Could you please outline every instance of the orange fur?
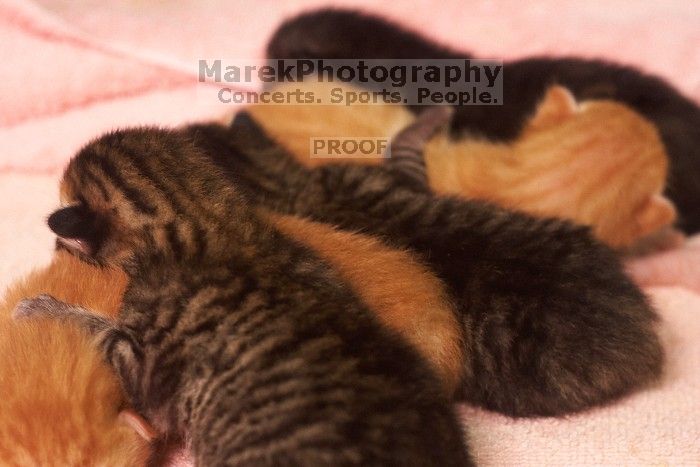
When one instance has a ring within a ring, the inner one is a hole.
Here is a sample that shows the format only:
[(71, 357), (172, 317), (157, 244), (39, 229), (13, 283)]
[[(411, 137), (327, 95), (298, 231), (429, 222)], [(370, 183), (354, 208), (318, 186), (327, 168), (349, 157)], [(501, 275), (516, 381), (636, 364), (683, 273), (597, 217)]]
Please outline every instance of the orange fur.
[(431, 184), (436, 191), (491, 201), (504, 206), (520, 209), (537, 215), (562, 217), (590, 226), (598, 238), (616, 248), (624, 248), (672, 223), (676, 215), (673, 205), (661, 195), (666, 180), (668, 159), (656, 128), (649, 122), (624, 105), (611, 101), (591, 101), (578, 105), (566, 89), (556, 86), (551, 88), (519, 139), (510, 144), (496, 144), (481, 140), (464, 140), (454, 143), (445, 133), (430, 141), (426, 148), (426, 163)]
[(148, 444), (129, 424), (120, 420), (120, 413), (126, 402), (118, 382), (88, 338), (79, 330), (62, 323), (50, 321), (13, 321), (10, 313), (20, 299), (46, 292), (71, 303), (77, 303), (112, 316), (117, 312), (125, 283), (124, 274), (118, 271), (105, 271), (83, 263), (65, 252), (57, 252), (52, 263), (9, 288), (0, 307), (0, 436), (0, 457), (3, 465), (27, 466), (31, 465), (144, 466), (148, 452)]
[[(445, 131), (433, 138), (424, 149), (430, 185), (438, 192), (486, 200), (542, 216), (556, 216), (591, 226), (598, 238), (615, 248), (626, 248), (671, 224), (677, 217), (673, 205), (661, 195), (667, 174), (668, 159), (656, 128), (641, 116), (622, 104), (612, 101), (587, 101), (579, 105), (565, 88), (554, 86), (549, 91), (517, 140), (507, 145), (469, 138), (453, 141)], [(259, 105), (248, 108), (252, 115), (275, 140), (287, 147), (298, 160), (308, 166), (339, 162), (339, 159), (310, 159), (310, 137), (327, 135), (349, 137), (373, 136), (390, 138), (415, 118), (404, 107), (386, 104), (358, 106), (332, 106), (298, 105), (276, 106)], [(327, 83), (314, 83), (303, 89), (326, 95), (331, 86)], [(350, 158), (341, 161), (362, 164), (378, 163), (380, 159)]]
[(384, 325), (397, 332), (417, 349), (432, 365), (444, 383), (449, 394), (453, 394), (463, 375), (464, 367), (464, 346), (459, 326), (448, 294), (443, 283), (409, 252), (390, 248), (371, 236), (342, 231), (325, 224), (310, 221), (296, 217), (269, 214), (273, 224), (285, 234), (313, 250), (335, 268)]
[[(23, 298), (48, 293), (63, 301), (79, 304), (110, 316), (117, 314), (126, 280), (122, 271), (104, 270), (84, 263), (67, 253), (58, 250), (50, 266), (33, 273), (8, 289), (0, 309), (0, 424), (0, 457), (5, 465), (89, 465), (132, 466), (143, 465), (148, 454), (148, 446), (133, 414), (123, 412), (126, 402), (116, 379), (86, 336), (79, 330), (61, 323), (49, 321), (13, 321), (10, 314), (16, 303)], [(391, 249), (372, 237), (339, 231), (329, 226), (289, 216), (271, 215), (273, 222), (284, 233), (316, 251), (332, 265), (376, 314), (380, 322), (396, 331), (419, 350), (433, 366), (450, 394), (454, 393), (464, 370), (464, 352), (460, 329), (445, 288), (433, 274), (408, 252)]]
[[(370, 165), (375, 165), (383, 162), (383, 158), (351, 157), (311, 158), (311, 137), (329, 137), (390, 138), (414, 120), (414, 116), (402, 106), (382, 105), (367, 105), (355, 106), (337, 105), (299, 104), (297, 105), (252, 105), (246, 109), (256, 121), (261, 124), (270, 137), (281, 143), (303, 164), (309, 168), (330, 163), (356, 163)], [(331, 90), (340, 86), (332, 83), (315, 83), (312, 89), (316, 96), (330, 96)], [(288, 86), (293, 90), (300, 86), (296, 84), (282, 85), (282, 92)]]

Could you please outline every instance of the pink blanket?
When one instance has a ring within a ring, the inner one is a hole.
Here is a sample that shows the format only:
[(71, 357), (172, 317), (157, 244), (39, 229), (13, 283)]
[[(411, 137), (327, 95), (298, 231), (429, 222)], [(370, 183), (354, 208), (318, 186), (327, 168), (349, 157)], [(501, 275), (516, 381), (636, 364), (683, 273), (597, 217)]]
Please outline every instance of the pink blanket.
[[(0, 47), (3, 75), (0, 97), (0, 193), (0, 288), (30, 269), (49, 260), (52, 239), (42, 220), (56, 202), (56, 186), (61, 167), (77, 148), (91, 138), (114, 127), (137, 124), (173, 125), (218, 117), (225, 110), (200, 96), (212, 90), (196, 90), (193, 78), (198, 58), (259, 58), (267, 36), (282, 18), (321, 3), (317, 0), (290, 0), (260, 3), (257, 11), (247, 3), (228, 0), (161, 2), (126, 2), (119, 8), (104, 2), (67, 2), (42, 0), (43, 6), (21, 0), (4, 0), (0, 5)], [(630, 263), (629, 270), (652, 297), (663, 318), (661, 329), (669, 360), (662, 383), (608, 407), (564, 419), (515, 420), (469, 407), (461, 407), (471, 445), (479, 465), (700, 465), (700, 249), (700, 237), (679, 249)], [(545, 52), (605, 57), (632, 64), (665, 76), (691, 97), (700, 99), (700, 9), (682, 0), (661, 3), (624, 1), (570, 3), (547, 0), (533, 4), (512, 0), (433, 3), (422, 0), (373, 6), (369, 0), (337, 2), (383, 12), (447, 43), (477, 51), (483, 57), (507, 58)]]

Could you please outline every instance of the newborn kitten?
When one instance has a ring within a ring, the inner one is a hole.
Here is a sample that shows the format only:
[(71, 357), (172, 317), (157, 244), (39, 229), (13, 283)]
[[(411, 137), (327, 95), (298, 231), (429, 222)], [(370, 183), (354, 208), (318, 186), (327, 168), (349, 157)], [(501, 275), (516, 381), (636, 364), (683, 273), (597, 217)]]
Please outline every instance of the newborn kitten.
[[(505, 63), (503, 70), (503, 104), (491, 106), (466, 105), (456, 108), (451, 130), (454, 137), (480, 135), (492, 141), (511, 141), (519, 135), (548, 87), (557, 83), (570, 90), (578, 100), (611, 99), (626, 104), (649, 120), (657, 127), (670, 158), (670, 170), (666, 193), (680, 213), (679, 225), (687, 234), (700, 231), (700, 179), (697, 175), (700, 170), (700, 108), (697, 103), (683, 95), (659, 77), (643, 73), (634, 68), (604, 61), (574, 58), (534, 57)], [(282, 23), (269, 41), (266, 54), (269, 59), (334, 59), (343, 58), (384, 59), (387, 66), (393, 66), (392, 60), (463, 59), (473, 55), (467, 52), (451, 49), (379, 16), (343, 9), (321, 9), (303, 13)], [(411, 109), (419, 113), (425, 106), (416, 106)]]
[(46, 296), (20, 304), (17, 315), (49, 316), (75, 322), (93, 335), (114, 368), (135, 408), (151, 421), (159, 433), (181, 435), (189, 440), (196, 465), (470, 465), (458, 421), (434, 376), (422, 359), (396, 334), (384, 329), (331, 268), (308, 250), (275, 229), (249, 205), (203, 153), (182, 133), (152, 129), (135, 129), (111, 133), (86, 146), (68, 165), (61, 190), (65, 206), (50, 216), (49, 225), (66, 247), (97, 262), (124, 267), (130, 277), (117, 323), (106, 320), (81, 307), (64, 304)]
[(116, 315), (126, 281), (123, 273), (115, 270), (99, 269), (86, 264), (64, 251), (57, 251), (49, 266), (37, 270), (8, 288), (0, 306), (0, 457), (2, 465), (25, 466), (101, 466), (132, 467), (145, 466), (150, 450), (149, 441), (153, 435), (149, 426), (128, 408), (127, 401), (117, 379), (104, 362), (91, 340), (79, 329), (66, 323), (52, 322), (18, 322), (10, 319), (10, 312), (22, 298), (40, 293), (51, 293), (64, 300), (83, 304), (110, 318)]
[(667, 174), (667, 157), (657, 131), (653, 125), (623, 105), (612, 101), (588, 101), (578, 105), (566, 88), (555, 86), (550, 88), (518, 138), (509, 144), (499, 144), (480, 139), (463, 138), (457, 142), (444, 133), (431, 140), (425, 148), (426, 165), (432, 188), (439, 193), (460, 195), (472, 199), (481, 199), (541, 216), (559, 217), (589, 226), (596, 237), (617, 250), (629, 248), (671, 225), (676, 218), (675, 207), (662, 194)]
[(299, 215), (346, 229), (376, 235), (395, 247), (412, 249), (447, 285), (457, 306), (467, 358), (460, 395), (470, 402), (511, 415), (523, 416), (564, 414), (611, 401), (656, 379), (662, 367), (662, 351), (654, 329), (657, 318), (642, 294), (625, 275), (615, 253), (593, 240), (588, 230), (556, 219), (537, 219), (483, 203), (433, 195), (427, 186), (422, 189), (398, 179), (401, 173), (391, 163), (370, 167), (354, 165), (328, 165), (307, 169), (265, 136), (247, 115), (241, 113), (230, 130), (213, 125), (192, 126), (184, 130), (213, 158), (250, 203), (283, 213)]

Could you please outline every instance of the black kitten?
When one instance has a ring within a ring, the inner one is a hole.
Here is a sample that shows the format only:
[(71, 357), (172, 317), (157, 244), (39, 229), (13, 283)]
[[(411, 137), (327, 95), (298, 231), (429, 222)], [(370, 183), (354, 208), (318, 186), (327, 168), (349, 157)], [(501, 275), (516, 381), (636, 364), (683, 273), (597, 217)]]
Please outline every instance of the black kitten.
[[(514, 139), (549, 86), (558, 83), (570, 89), (578, 99), (613, 99), (627, 104), (653, 122), (658, 128), (671, 159), (668, 193), (680, 212), (680, 227), (687, 233), (700, 232), (700, 107), (660, 78), (640, 72), (634, 68), (599, 60), (539, 57), (505, 63), (503, 71), (503, 106), (468, 105), (457, 108), (452, 124), (453, 135), (457, 138), (466, 131), (496, 140)], [(298, 16), (282, 24), (270, 39), (267, 50), (268, 58), (302, 59), (309, 58), (339, 59), (344, 58), (386, 59), (389, 65), (392, 59), (469, 59), (470, 53), (451, 49), (433, 42), (414, 32), (379, 17), (348, 10), (323, 9)], [(426, 108), (414, 106), (414, 112)]]

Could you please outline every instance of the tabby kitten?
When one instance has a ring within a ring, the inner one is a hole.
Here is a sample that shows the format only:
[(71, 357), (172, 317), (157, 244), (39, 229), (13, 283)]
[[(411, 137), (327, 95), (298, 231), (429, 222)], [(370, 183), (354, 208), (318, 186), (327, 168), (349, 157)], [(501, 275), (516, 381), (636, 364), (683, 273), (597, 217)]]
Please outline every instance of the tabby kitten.
[[(658, 77), (643, 73), (634, 68), (600, 60), (539, 57), (504, 63), (503, 72), (503, 105), (491, 106), (466, 105), (457, 108), (451, 126), (453, 137), (458, 140), (465, 136), (480, 135), (494, 141), (511, 141), (519, 135), (547, 88), (557, 83), (572, 91), (577, 100), (610, 99), (624, 103), (651, 121), (658, 129), (671, 161), (666, 193), (680, 212), (679, 226), (687, 233), (700, 231), (700, 178), (697, 174), (700, 170), (700, 106)], [(344, 58), (385, 59), (388, 66), (395, 60), (418, 59), (468, 59), (472, 54), (438, 44), (417, 33), (378, 16), (345, 9), (321, 9), (304, 13), (283, 23), (268, 41), (267, 56), (271, 59), (333, 59)], [(426, 107), (416, 106), (411, 109), (417, 113)]]
[(214, 159), (249, 202), (283, 213), (299, 215), (345, 229), (377, 235), (392, 246), (414, 250), (447, 285), (458, 310), (467, 356), (460, 393), (464, 400), (511, 415), (524, 416), (565, 414), (611, 401), (657, 379), (664, 355), (654, 329), (657, 318), (643, 295), (624, 274), (616, 254), (593, 239), (587, 229), (554, 219), (538, 219), (483, 203), (433, 195), (428, 186), (418, 187), (398, 179), (402, 173), (390, 164), (373, 167), (338, 165), (305, 168), (267, 137), (246, 114), (239, 114), (230, 130), (214, 125), (195, 125), (184, 130)]
[(93, 335), (116, 371), (134, 407), (144, 414), (162, 435), (184, 435), (190, 442), (196, 465), (470, 465), (459, 424), (436, 379), (421, 358), (399, 336), (383, 329), (328, 265), (269, 225), (182, 132), (134, 128), (109, 134), (86, 146), (68, 165), (62, 186), (63, 208), (50, 215), (49, 224), (65, 246), (100, 263), (123, 266), (129, 277), (118, 322), (104, 319), (87, 310), (44, 296), (21, 303), (17, 315), (48, 316), (76, 322)]
[[(89, 338), (75, 326), (55, 321), (13, 321), (10, 313), (22, 298), (48, 293), (67, 303), (77, 303), (112, 317), (119, 311), (127, 276), (121, 271), (87, 264), (63, 249), (57, 249), (50, 265), (33, 272), (10, 286), (0, 302), (0, 397), (0, 455), (3, 465), (70, 465), (128, 467), (176, 465), (181, 439), (153, 439), (153, 430), (129, 408), (119, 382)], [(464, 355), (460, 329), (448, 294), (441, 282), (409, 252), (390, 248), (371, 236), (340, 231), (326, 224), (316, 223), (296, 217), (266, 213), (271, 222), (287, 236), (311, 248), (333, 267), (363, 301), (382, 324), (397, 332), (422, 355), (443, 383), (446, 395), (452, 396), (459, 384)], [(47, 418), (62, 422), (46, 423)]]

